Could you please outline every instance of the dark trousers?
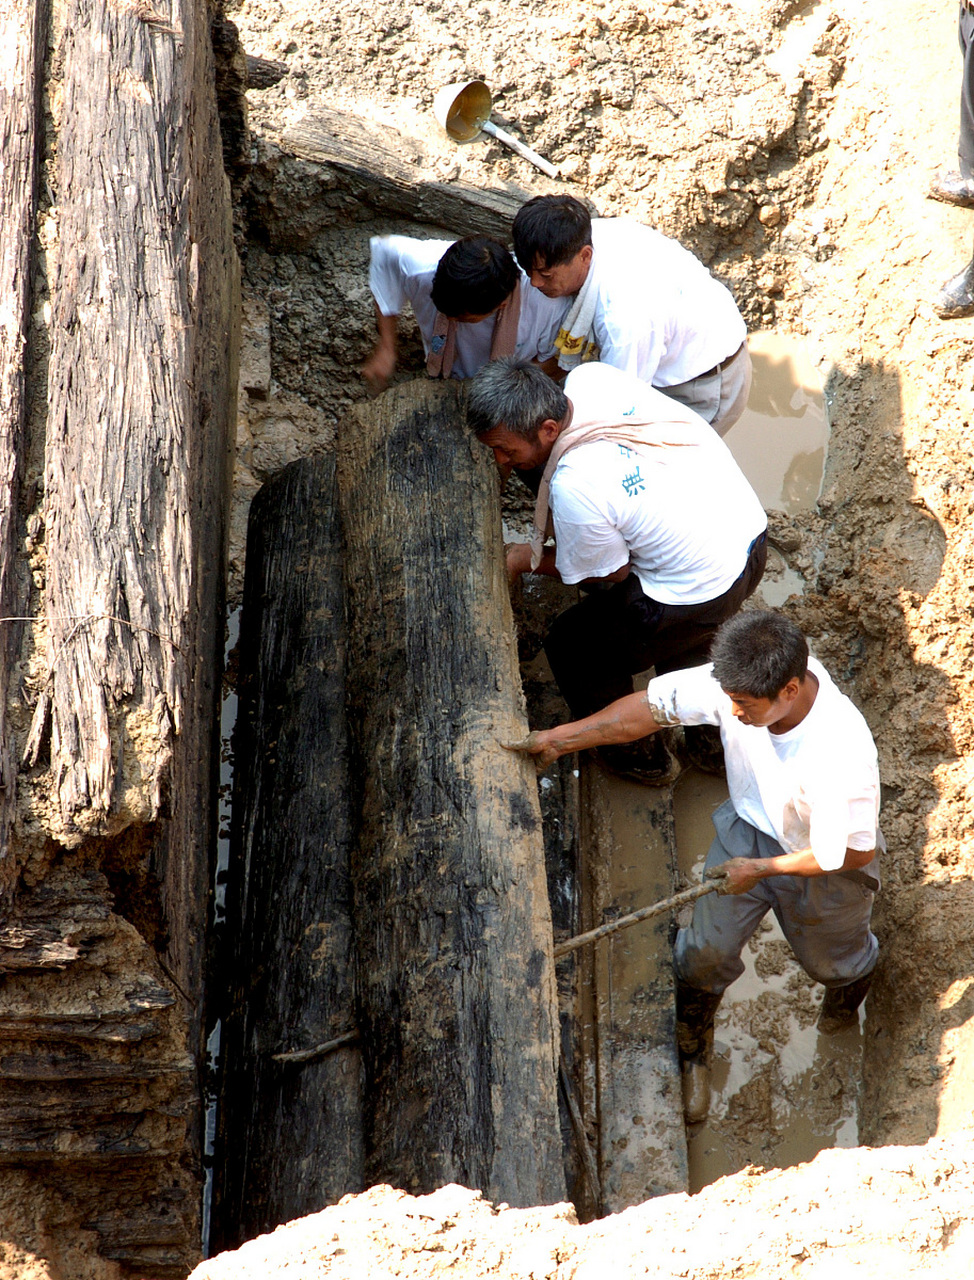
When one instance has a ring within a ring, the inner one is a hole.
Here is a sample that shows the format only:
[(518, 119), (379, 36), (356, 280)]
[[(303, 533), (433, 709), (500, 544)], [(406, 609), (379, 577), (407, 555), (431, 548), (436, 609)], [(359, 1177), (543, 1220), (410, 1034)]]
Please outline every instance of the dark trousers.
[(576, 719), (589, 715), (634, 690), (632, 676), (653, 666), (657, 674), (707, 663), (713, 637), (720, 624), (735, 613), (756, 588), (764, 572), (767, 555), (766, 534), (762, 533), (752, 544), (744, 570), (728, 591), (714, 600), (696, 605), (665, 605), (646, 596), (635, 572), (611, 588), (593, 591), (555, 620), (545, 641), (545, 651), (560, 690)]
[(974, 12), (962, 5), (960, 9), (958, 34), (963, 60), (960, 109), (959, 162), (961, 174), (969, 178), (974, 177)]

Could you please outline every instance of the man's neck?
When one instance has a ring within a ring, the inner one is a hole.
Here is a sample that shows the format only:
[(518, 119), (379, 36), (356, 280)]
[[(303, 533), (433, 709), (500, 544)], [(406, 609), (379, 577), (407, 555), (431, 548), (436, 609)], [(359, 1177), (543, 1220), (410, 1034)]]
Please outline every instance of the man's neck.
[(769, 726), (769, 731), (774, 734), (782, 734), (798, 726), (806, 717), (810, 711), (816, 699), (819, 687), (819, 681), (811, 672), (807, 672), (800, 685), (798, 696), (786, 715), (773, 725)]

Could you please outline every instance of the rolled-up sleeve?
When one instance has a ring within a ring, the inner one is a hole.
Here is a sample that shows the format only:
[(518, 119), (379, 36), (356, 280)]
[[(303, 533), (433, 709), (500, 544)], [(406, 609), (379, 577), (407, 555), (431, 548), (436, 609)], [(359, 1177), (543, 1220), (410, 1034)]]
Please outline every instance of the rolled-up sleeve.
[(413, 301), (416, 278), (434, 269), (452, 241), (420, 241), (408, 236), (371, 237), (370, 244), (371, 249), (369, 280), (370, 289), (381, 315), (400, 315), (406, 301)]
[(661, 725), (720, 725), (719, 707), (721, 700), (726, 701), (726, 696), (712, 676), (712, 665), (706, 665), (674, 671), (650, 680), (646, 690), (647, 703), (657, 723)]

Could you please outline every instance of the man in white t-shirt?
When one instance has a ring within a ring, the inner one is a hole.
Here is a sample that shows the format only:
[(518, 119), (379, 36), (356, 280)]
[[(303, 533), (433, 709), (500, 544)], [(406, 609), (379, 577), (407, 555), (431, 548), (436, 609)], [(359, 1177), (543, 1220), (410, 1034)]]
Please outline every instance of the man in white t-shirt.
[(573, 300), (557, 339), (561, 370), (596, 359), (632, 374), (700, 414), (722, 436), (745, 410), (751, 379), (751, 364), (746, 343), (746, 325), (731, 294), (696, 257), (674, 240), (629, 218), (592, 219), (584, 205), (572, 196), (536, 196), (520, 208), (513, 225), (515, 256), (535, 287), (552, 298)]
[[(509, 547), (506, 564), (511, 580), (528, 571), (552, 575), (569, 584), (598, 584), (606, 589), (595, 590), (555, 619), (544, 645), (558, 687), (575, 716), (585, 716), (632, 690), (634, 674), (654, 667), (657, 674), (707, 661), (710, 643), (720, 623), (737, 611), (759, 582), (766, 562), (766, 514), (725, 444), (698, 415), (628, 374), (601, 363), (588, 363), (570, 372), (562, 390), (538, 369), (513, 360), (498, 360), (482, 369), (470, 384), (467, 409), (470, 426), (503, 466), (527, 471), (545, 466), (535, 512), (535, 541)], [(635, 767), (607, 758), (611, 767), (649, 779), (666, 771), (665, 751)], [(551, 528), (555, 546), (542, 545)]]
[(395, 369), (398, 356), (398, 318), (407, 301), (411, 306), (422, 336), (430, 375), (466, 379), (498, 355), (512, 355), (556, 368), (554, 341), (569, 302), (550, 299), (532, 287), (506, 247), (490, 236), (469, 236), (457, 241), (418, 239), (395, 235), (371, 238), (370, 287), (375, 303), (379, 336), (376, 346), (361, 372), (376, 389), (385, 388)]
[(673, 724), (720, 726), (730, 799), (714, 813), (715, 838), (705, 863), (705, 875), (720, 880), (719, 893), (697, 899), (691, 925), (679, 931), (674, 947), (677, 982), (677, 1031), (683, 1069), (685, 1111), (690, 1122), (703, 1120), (709, 1105), (709, 1065), (715, 1013), (724, 990), (743, 972), (742, 949), (769, 910), (773, 910), (798, 960), (811, 977), (827, 986), (819, 1027), (828, 1032), (851, 1022), (867, 992), (879, 949), (869, 926), (874, 892), (880, 886), (876, 850), (884, 847), (879, 830), (879, 780), (876, 750), (865, 719), (809, 653), (803, 634), (783, 614), (746, 611), (722, 625), (713, 643), (711, 665), (664, 675), (587, 719), (533, 734), (512, 748), (532, 754), (545, 766), (565, 753), (604, 744), (629, 742)]

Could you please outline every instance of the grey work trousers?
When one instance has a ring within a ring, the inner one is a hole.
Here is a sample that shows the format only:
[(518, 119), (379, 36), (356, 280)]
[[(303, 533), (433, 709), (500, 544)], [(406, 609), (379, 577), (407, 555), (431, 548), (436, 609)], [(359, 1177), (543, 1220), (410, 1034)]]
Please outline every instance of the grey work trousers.
[(700, 376), (677, 385), (657, 388), (662, 393), (695, 411), (711, 425), (722, 438), (740, 417), (746, 407), (752, 379), (752, 364), (746, 341), (737, 352), (717, 367)]
[[(870, 973), (877, 962), (878, 942), (869, 927), (874, 893), (867, 887), (836, 873), (814, 877), (774, 876), (761, 881), (751, 892), (735, 895), (710, 894), (696, 901), (690, 927), (679, 930), (674, 946), (676, 974), (687, 985), (716, 994), (722, 993), (744, 970), (741, 951), (769, 910), (773, 911), (798, 961), (812, 978), (828, 987), (844, 986)], [(729, 800), (717, 809), (713, 818), (716, 835), (705, 862), (706, 871), (733, 857), (763, 858), (781, 855), (784, 851), (777, 842), (738, 816)], [(876, 857), (862, 871), (879, 882)]]

